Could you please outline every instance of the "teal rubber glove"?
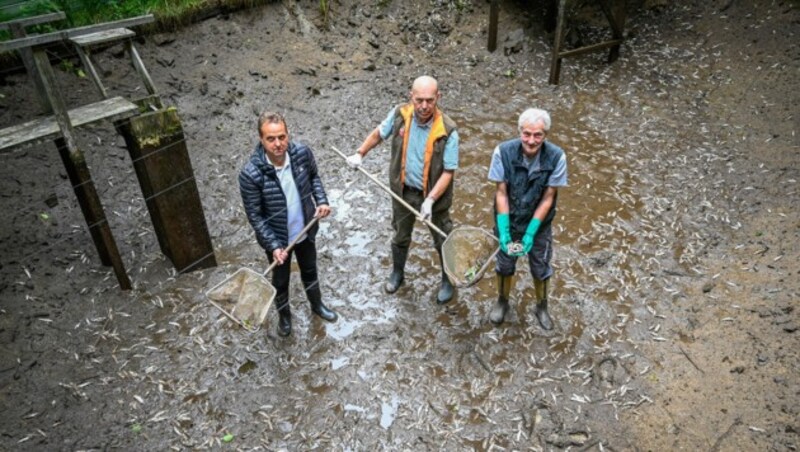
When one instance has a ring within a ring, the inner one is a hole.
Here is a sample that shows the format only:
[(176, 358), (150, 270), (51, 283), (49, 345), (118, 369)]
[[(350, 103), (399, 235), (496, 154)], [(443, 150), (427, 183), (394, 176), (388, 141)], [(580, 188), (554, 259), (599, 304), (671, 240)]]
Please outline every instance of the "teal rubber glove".
[(506, 214), (497, 214), (496, 218), (499, 236), (500, 248), (504, 253), (508, 254), (507, 246), (511, 241), (510, 227), (510, 223), (509, 214), (505, 213)]
[(523, 249), (523, 254), (527, 255), (531, 251), (534, 241), (535, 236), (539, 228), (541, 222), (538, 218), (533, 218), (527, 227), (526, 232), (522, 239)]

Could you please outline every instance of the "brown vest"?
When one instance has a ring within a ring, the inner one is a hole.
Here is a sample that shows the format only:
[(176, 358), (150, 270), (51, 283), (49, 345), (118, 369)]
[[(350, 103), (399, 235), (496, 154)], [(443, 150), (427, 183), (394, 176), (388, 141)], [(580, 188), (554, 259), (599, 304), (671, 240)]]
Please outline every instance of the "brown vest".
[[(446, 143), (449, 136), (456, 128), (455, 123), (437, 108), (426, 145), (422, 180), (425, 197), (436, 183), (444, 170), (444, 152)], [(414, 109), (412, 104), (397, 105), (391, 139), (390, 184), (391, 190), (401, 197), (405, 176), (406, 152)], [(449, 185), (445, 192), (437, 201), (434, 206), (434, 210), (448, 209), (452, 203), (454, 179)]]

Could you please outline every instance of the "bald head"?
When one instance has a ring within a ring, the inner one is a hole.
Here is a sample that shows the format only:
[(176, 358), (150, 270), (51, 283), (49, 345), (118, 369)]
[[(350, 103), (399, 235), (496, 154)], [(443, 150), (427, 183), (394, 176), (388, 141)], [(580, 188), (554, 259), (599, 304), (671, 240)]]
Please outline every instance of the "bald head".
[(436, 111), (436, 106), (438, 101), (441, 96), (438, 90), (438, 83), (433, 77), (427, 76), (419, 76), (413, 83), (410, 95), (417, 119), (421, 123), (427, 123), (434, 115)]
[(430, 76), (425, 75), (419, 77), (415, 79), (412, 85), (412, 94), (416, 91), (424, 90), (425, 91), (432, 90), (438, 93), (438, 82), (434, 78)]

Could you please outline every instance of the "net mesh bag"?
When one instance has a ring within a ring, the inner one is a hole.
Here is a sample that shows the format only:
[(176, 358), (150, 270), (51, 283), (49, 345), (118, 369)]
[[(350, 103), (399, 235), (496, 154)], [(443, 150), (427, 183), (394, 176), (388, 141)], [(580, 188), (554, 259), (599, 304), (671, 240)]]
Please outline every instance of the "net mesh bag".
[(442, 253), (444, 270), (451, 282), (458, 287), (470, 286), (478, 281), (489, 266), (492, 258), (498, 246), (498, 242), (494, 235), (480, 228), (468, 226), (462, 226), (453, 230), (442, 245)]
[(265, 276), (250, 269), (242, 268), (236, 272), (216, 287), (208, 292), (208, 297), (214, 301), (226, 304), (225, 308), (229, 315), (239, 320), (242, 325), (249, 329), (257, 329), (264, 320), (276, 294), (275, 288), (270, 284)]

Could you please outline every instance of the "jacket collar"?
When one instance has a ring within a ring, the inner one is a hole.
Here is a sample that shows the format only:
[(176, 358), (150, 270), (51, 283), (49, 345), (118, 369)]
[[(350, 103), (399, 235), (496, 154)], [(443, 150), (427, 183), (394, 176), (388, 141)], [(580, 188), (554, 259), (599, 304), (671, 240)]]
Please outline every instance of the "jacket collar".
[[(252, 155), (251, 156), (251, 161), (263, 174), (276, 174), (275, 168), (267, 159), (265, 152), (266, 152), (260, 140), (256, 145)], [(288, 157), (290, 161), (294, 159), (296, 152), (296, 145), (290, 140), (287, 151)]]

